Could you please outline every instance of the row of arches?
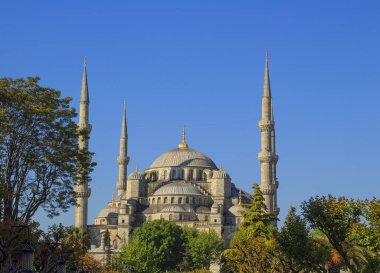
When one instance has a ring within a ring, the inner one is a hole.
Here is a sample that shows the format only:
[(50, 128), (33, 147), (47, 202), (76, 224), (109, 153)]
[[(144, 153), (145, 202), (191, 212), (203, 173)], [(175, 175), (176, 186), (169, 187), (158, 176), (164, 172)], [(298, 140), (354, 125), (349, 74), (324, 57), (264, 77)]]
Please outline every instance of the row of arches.
[(145, 174), (145, 179), (149, 182), (154, 182), (160, 180), (176, 180), (199, 181), (207, 181), (207, 179), (212, 177), (212, 172), (206, 172), (200, 169), (191, 169), (184, 168), (180, 169), (166, 169), (162, 171), (152, 171)]
[(182, 196), (178, 197), (152, 197), (148, 198), (149, 204), (159, 204), (157, 205), (164, 204), (187, 204), (204, 205), (208, 205), (210, 204), (210, 200), (209, 198), (204, 196), (200, 197), (195, 197)]

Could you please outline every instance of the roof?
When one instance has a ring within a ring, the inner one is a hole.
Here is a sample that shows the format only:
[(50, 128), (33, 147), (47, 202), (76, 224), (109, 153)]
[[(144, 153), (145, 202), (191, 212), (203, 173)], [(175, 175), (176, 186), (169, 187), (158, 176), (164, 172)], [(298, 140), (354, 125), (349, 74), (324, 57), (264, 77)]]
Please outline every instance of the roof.
[(178, 148), (167, 152), (161, 155), (151, 164), (150, 169), (154, 168), (171, 167), (201, 167), (213, 169), (217, 169), (216, 165), (209, 157), (202, 153), (194, 149), (188, 148), (182, 149)]
[(160, 196), (181, 195), (202, 195), (202, 192), (197, 188), (193, 185), (184, 181), (179, 181), (181, 182), (173, 182), (169, 184), (167, 184), (157, 189), (153, 194), (153, 196)]
[(118, 217), (118, 215), (119, 209), (116, 207), (108, 207), (104, 209), (100, 211), (100, 212), (97, 217), (99, 218), (103, 218), (108, 217), (106, 218), (113, 217)]
[(172, 205), (165, 207), (160, 211), (163, 212), (185, 212), (185, 211), (181, 206), (175, 205)]

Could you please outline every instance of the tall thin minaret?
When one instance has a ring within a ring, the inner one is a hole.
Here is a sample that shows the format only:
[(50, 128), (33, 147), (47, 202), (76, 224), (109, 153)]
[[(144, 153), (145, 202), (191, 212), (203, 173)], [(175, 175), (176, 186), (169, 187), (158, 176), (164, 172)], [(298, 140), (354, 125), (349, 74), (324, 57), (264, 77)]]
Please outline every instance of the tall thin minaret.
[(129, 158), (127, 155), (128, 133), (127, 135), (126, 109), (126, 103), (124, 99), (124, 108), (122, 116), (121, 132), (120, 137), (120, 146), (119, 155), (117, 158), (118, 163), (119, 167), (118, 178), (117, 184), (116, 184), (118, 192), (118, 198), (126, 191), (127, 167), (127, 166), (129, 162)]
[[(86, 57), (84, 60), (84, 67), (80, 100), (79, 120), (78, 127), (79, 133), (80, 131), (78, 142), (78, 148), (84, 152), (88, 152), (89, 137), (92, 128), (90, 123), (89, 125), (89, 97), (87, 77), (86, 64)], [(85, 232), (87, 228), (88, 199), (91, 193), (91, 190), (88, 186), (88, 182), (79, 171), (77, 178), (77, 186), (75, 189), (77, 200), (77, 204), (75, 216), (75, 226)], [(80, 171), (81, 166), (77, 166)]]
[(266, 61), (264, 79), (262, 99), (262, 118), (259, 122), (259, 126), (261, 133), (261, 150), (258, 156), (261, 163), (261, 182), (260, 187), (263, 193), (268, 212), (278, 215), (279, 211), (277, 204), (277, 193), (278, 183), (276, 175), (276, 167), (278, 159), (275, 146), (275, 132), (274, 125), (275, 125), (273, 113), (272, 101), (270, 83), (268, 61), (268, 52), (266, 52)]

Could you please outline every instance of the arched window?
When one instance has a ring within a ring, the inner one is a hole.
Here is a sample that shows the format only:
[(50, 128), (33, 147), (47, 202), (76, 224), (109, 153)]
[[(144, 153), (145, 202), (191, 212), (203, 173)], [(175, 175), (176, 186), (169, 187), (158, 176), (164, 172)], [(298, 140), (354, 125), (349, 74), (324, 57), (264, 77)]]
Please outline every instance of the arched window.
[(157, 202), (157, 204), (161, 204), (161, 197), (158, 197)]
[(167, 202), (167, 197), (164, 197), (164, 202), (162, 203), (166, 204)]
[(206, 181), (207, 181), (207, 175), (204, 171), (203, 173), (203, 180)]
[(172, 197), (171, 200), (171, 204), (175, 203), (174, 202), (174, 197)]
[(189, 204), (189, 197), (186, 197), (186, 204)]
[(188, 180), (191, 180), (189, 181), (193, 180), (193, 170), (189, 170), (188, 176)]
[(202, 178), (202, 170), (198, 170), (197, 173), (197, 181), (200, 181)]
[(186, 170), (182, 169), (181, 174), (181, 179), (185, 179), (185, 171)]
[(169, 214), (169, 220), (174, 220), (172, 218), (172, 214)]
[(174, 179), (172, 180), (176, 179), (176, 171), (174, 168), (171, 173), (171, 179)]
[(118, 243), (116, 239), (115, 239), (112, 244), (113, 248), (116, 249), (118, 248)]
[(155, 198), (152, 199), (152, 204), (155, 204)]
[(183, 219), (182, 218), (182, 214), (179, 214), (179, 220), (182, 221)]
[(178, 200), (178, 204), (182, 204), (182, 197), (179, 197)]
[(207, 215), (205, 215), (205, 221), (208, 221), (209, 220), (209, 216)]
[(163, 180), (166, 180), (167, 176), (167, 170), (164, 170), (163, 175)]

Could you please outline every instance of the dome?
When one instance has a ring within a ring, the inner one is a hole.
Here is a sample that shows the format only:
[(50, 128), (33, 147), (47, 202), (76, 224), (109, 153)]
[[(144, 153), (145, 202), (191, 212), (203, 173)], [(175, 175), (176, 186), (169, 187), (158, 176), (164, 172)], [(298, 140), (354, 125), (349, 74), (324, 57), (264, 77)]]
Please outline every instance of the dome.
[(153, 194), (153, 196), (162, 196), (181, 195), (202, 195), (201, 191), (197, 188), (191, 184), (181, 181), (179, 182), (173, 182), (169, 184), (163, 186), (157, 189)]
[(138, 171), (138, 169), (135, 170), (135, 171), (128, 176), (128, 180), (142, 180), (143, 178), (143, 174)]
[(177, 148), (165, 153), (161, 155), (151, 164), (150, 169), (156, 168), (169, 167), (200, 167), (213, 169), (217, 169), (215, 163), (208, 157), (202, 153), (196, 150), (189, 148)]
[(118, 217), (118, 215), (119, 209), (116, 207), (108, 207), (100, 211), (99, 215), (98, 213), (98, 218), (105, 218), (114, 217)]
[(235, 216), (242, 216), (242, 213), (241, 212), (246, 210), (247, 209), (239, 205), (235, 205), (231, 207), (228, 210), (229, 212)]
[(176, 205), (173, 205), (165, 207), (160, 211), (163, 212), (185, 212), (185, 210), (180, 206)]
[(212, 178), (219, 179), (229, 178), (229, 174), (226, 172), (221, 168), (221, 169), (214, 171), (213, 170), (213, 174)]

